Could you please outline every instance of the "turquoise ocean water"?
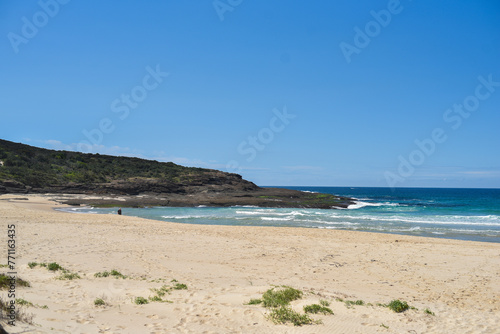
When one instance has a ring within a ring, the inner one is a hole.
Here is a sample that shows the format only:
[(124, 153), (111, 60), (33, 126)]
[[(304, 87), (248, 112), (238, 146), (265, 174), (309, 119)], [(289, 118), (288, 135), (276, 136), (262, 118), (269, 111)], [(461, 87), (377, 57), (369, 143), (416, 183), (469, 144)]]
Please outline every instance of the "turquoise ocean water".
[[(181, 223), (212, 225), (277, 226), (351, 230), (387, 233), (491, 242), (500, 242), (500, 189), (479, 189), (383, 188), (315, 187), (286, 187), (303, 191), (328, 193), (356, 198), (357, 203), (346, 209), (276, 209), (253, 207), (241, 207), (219, 208), (208, 207), (180, 208), (159, 207), (145, 208), (123, 208), (123, 214), (151, 219)], [(91, 208), (73, 208), (68, 211), (84, 213), (101, 213), (116, 214), (116, 208), (103, 209)]]

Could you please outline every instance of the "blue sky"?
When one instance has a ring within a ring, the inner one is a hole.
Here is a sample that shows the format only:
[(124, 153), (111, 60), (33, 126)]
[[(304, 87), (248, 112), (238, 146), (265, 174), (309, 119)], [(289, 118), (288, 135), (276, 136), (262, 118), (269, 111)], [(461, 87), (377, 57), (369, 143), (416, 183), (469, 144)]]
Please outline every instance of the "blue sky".
[(500, 187), (500, 3), (496, 1), (324, 1), (310, 2), (226, 0), (216, 1), (117, 1), (73, 0), (7, 1), (0, 1), (0, 55), (1, 113), (0, 138), (42, 147), (131, 156), (235, 172), (260, 185), (439, 187)]

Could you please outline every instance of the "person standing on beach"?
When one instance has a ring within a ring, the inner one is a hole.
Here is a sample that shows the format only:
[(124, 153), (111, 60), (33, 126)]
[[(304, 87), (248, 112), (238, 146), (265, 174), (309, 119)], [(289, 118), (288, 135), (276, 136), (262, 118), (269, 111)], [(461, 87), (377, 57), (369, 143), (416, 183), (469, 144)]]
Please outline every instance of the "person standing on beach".
[(122, 214), (122, 211), (120, 207), (117, 212), (119, 216), (120, 215)]

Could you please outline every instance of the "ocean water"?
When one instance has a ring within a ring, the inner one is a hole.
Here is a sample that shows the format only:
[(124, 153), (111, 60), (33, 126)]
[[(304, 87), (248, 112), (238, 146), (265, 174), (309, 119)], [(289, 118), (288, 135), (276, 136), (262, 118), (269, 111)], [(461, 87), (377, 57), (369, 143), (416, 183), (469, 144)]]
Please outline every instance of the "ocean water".
[[(383, 188), (315, 187), (286, 187), (302, 191), (327, 193), (355, 198), (357, 203), (346, 209), (279, 209), (252, 207), (215, 208), (211, 207), (177, 208), (162, 207), (140, 208), (123, 208), (123, 214), (151, 219), (181, 223), (215, 225), (276, 226), (350, 230), (457, 239), (490, 242), (500, 242), (500, 189), (469, 189), (415, 188)], [(71, 208), (70, 212), (116, 214), (116, 208), (99, 209), (95, 208)]]

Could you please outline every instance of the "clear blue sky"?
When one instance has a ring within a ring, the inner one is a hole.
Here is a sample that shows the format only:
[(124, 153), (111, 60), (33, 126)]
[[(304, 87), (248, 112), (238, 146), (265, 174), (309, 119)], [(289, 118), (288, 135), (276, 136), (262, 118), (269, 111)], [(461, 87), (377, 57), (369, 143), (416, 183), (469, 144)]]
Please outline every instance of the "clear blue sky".
[(328, 1), (302, 2), (250, 0), (192, 1), (118, 1), (70, 0), (12, 1), (0, 0), (0, 101), (1, 115), (0, 138), (47, 148), (77, 150), (140, 157), (236, 172), (260, 185), (443, 187), (500, 187), (500, 1), (435, 1)]

